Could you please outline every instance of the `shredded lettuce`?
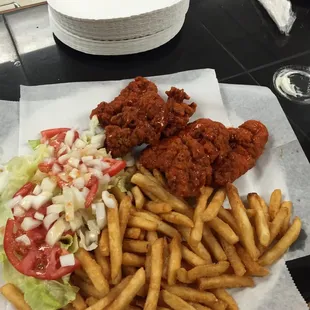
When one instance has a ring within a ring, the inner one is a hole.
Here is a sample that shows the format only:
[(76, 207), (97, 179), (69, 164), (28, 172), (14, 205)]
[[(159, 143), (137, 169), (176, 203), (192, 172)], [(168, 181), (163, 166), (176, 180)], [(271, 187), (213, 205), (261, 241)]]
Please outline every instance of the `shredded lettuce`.
[(131, 178), (136, 171), (135, 167), (130, 167), (131, 168), (127, 168), (125, 171), (121, 172), (111, 179), (111, 182), (109, 186), (109, 189), (113, 187), (118, 187), (121, 192), (126, 192), (131, 189), (132, 186), (130, 181), (131, 179)]
[(32, 310), (54, 310), (62, 308), (75, 299), (78, 288), (70, 285), (66, 280), (63, 284), (57, 281), (46, 281), (36, 279), (32, 277), (25, 276), (16, 271), (12, 265), (5, 259), (4, 264), (3, 273), (4, 279), (8, 282), (13, 284), (19, 288), (24, 294), (25, 300)]
[(68, 235), (63, 236), (60, 240), (60, 244), (61, 248), (63, 248), (67, 250), (71, 253), (75, 253), (78, 249), (79, 248), (77, 236), (75, 233), (74, 236), (72, 236), (68, 234)]
[(34, 151), (41, 143), (39, 139), (35, 140), (28, 140), (28, 144)]

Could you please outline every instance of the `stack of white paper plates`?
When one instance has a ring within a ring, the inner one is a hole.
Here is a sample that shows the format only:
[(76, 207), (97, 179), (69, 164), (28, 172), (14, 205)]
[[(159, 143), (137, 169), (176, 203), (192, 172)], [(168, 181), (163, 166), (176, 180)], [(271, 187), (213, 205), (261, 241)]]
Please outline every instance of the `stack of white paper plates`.
[(58, 39), (67, 45), (75, 49), (89, 54), (100, 55), (120, 55), (137, 53), (153, 49), (164, 44), (173, 38), (182, 28), (189, 5), (189, 0), (158, 0), (154, 1), (148, 0), (66, 0), (48, 0), (50, 21), (52, 30)]

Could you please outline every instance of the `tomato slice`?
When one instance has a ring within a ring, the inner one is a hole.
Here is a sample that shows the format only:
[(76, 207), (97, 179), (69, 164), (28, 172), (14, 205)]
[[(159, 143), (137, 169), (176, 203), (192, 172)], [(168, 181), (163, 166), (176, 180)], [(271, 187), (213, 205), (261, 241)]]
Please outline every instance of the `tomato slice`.
[(41, 172), (46, 173), (47, 173), (51, 172), (54, 162), (41, 162), (43, 163), (39, 163), (38, 168)]
[(89, 208), (91, 205), (95, 197), (98, 190), (99, 184), (98, 178), (92, 175), (86, 186), (87, 187), (89, 188), (89, 191), (86, 197), (85, 202), (85, 208)]
[(64, 133), (70, 130), (70, 128), (52, 128), (54, 129), (49, 129), (41, 131), (41, 134), (42, 138), (47, 140), (50, 139), (55, 136), (61, 133)]
[(109, 163), (111, 165), (110, 168), (107, 169), (103, 172), (109, 174), (110, 176), (111, 177), (117, 174), (126, 167), (126, 162), (122, 160), (118, 160), (110, 158), (106, 158), (102, 161)]
[(24, 197), (32, 192), (35, 186), (36, 185), (30, 182), (29, 182), (27, 183), (16, 192), (13, 196), (13, 198), (19, 196), (20, 196)]

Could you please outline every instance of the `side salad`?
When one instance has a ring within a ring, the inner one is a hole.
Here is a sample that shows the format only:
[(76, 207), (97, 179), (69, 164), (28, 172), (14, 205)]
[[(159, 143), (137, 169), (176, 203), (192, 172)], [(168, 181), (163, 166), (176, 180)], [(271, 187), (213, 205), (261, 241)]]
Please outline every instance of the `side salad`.
[(88, 251), (94, 250), (98, 245), (98, 238), (102, 229), (106, 226), (106, 218), (105, 207), (114, 208), (114, 201), (107, 190), (117, 186), (122, 191), (126, 191), (126, 183), (132, 174), (131, 170), (124, 168), (134, 166), (134, 160), (129, 155), (124, 158), (113, 159), (106, 151), (104, 147), (105, 135), (104, 131), (99, 125), (98, 119), (95, 115), (90, 122), (89, 129), (80, 133), (76, 130), (69, 128), (59, 128), (43, 130), (40, 139), (28, 141), (34, 151), (32, 155), (13, 158), (10, 162), (1, 168), (0, 179), (0, 214), (1, 238), (3, 242), (1, 257), (3, 264), (3, 274), (6, 281), (15, 285), (24, 293), (25, 300), (33, 310), (39, 309), (52, 310), (62, 308), (74, 299), (78, 289), (68, 282), (69, 276), (74, 270), (80, 267), (79, 261), (73, 256), (80, 246)]

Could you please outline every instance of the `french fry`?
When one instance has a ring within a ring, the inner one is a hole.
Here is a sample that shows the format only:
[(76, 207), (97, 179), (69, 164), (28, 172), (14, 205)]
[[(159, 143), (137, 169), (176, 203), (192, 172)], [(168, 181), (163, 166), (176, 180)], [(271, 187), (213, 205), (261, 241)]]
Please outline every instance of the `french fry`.
[(121, 292), (127, 287), (131, 280), (132, 280), (133, 276), (129, 276), (125, 278), (118, 284), (113, 288), (110, 291), (104, 298), (100, 299), (94, 304), (90, 306), (87, 310), (101, 310), (103, 309), (112, 303)]
[(207, 202), (213, 191), (213, 188), (209, 187), (202, 187), (200, 190), (200, 195), (198, 199), (197, 205), (195, 209), (193, 219), (194, 223), (194, 227), (191, 231), (190, 238), (190, 243), (193, 245), (198, 245), (199, 241), (200, 243), (202, 238), (203, 224), (203, 214), (206, 208), (207, 204)]
[(71, 303), (67, 304), (64, 308), (61, 309), (66, 310), (75, 310), (75, 309), (72, 304), (73, 303)]
[(170, 308), (162, 307), (157, 307), (157, 310), (170, 310)]
[(232, 210), (233, 215), (236, 220), (239, 230), (241, 241), (244, 245), (246, 249), (253, 259), (257, 260), (260, 253), (255, 244), (254, 233), (253, 228), (246, 214), (244, 206), (239, 196), (237, 188), (231, 184), (227, 184), (226, 188), (228, 197)]
[(137, 209), (142, 209), (146, 201), (144, 196), (142, 192), (138, 186), (136, 186), (132, 188), (131, 191), (134, 197), (135, 205)]
[(107, 208), (107, 218), (109, 238), (110, 259), (111, 269), (111, 280), (113, 284), (117, 284), (117, 280), (119, 280), (119, 275), (121, 271), (122, 259), (122, 242), (120, 228), (119, 216), (119, 212), (117, 202), (115, 208)]
[(181, 200), (171, 194), (155, 182), (150, 179), (150, 178), (143, 175), (139, 173), (137, 173), (132, 177), (131, 182), (139, 186), (140, 188), (145, 189), (152, 194), (162, 201), (165, 202), (169, 203), (174, 211), (184, 214), (190, 217), (191, 219), (193, 212), (193, 210), (186, 204)]
[(208, 264), (208, 261), (204, 260), (199, 256), (195, 253), (188, 249), (186, 246), (182, 245), (181, 244), (181, 248), (182, 258), (191, 265), (194, 266), (204, 265)]
[(168, 272), (167, 281), (169, 285), (174, 285), (176, 282), (176, 275), (177, 271), (181, 266), (182, 255), (181, 250), (181, 242), (179, 238), (178, 237), (174, 237), (171, 241), (169, 245), (170, 255), (168, 267)]
[(116, 298), (109, 306), (109, 310), (123, 310), (127, 309), (127, 308), (136, 295), (137, 293), (140, 289), (145, 283), (145, 272), (143, 268), (140, 268), (136, 273), (130, 280), (128, 284), (120, 293)]
[(121, 240), (123, 240), (124, 236), (127, 226), (128, 221), (130, 216), (130, 210), (133, 206), (132, 207), (131, 199), (129, 196), (125, 196), (121, 201), (119, 208), (119, 224), (120, 228)]
[(215, 264), (212, 264), (197, 266), (188, 271), (188, 279), (193, 282), (197, 279), (199, 278), (206, 277), (213, 277), (218, 276), (226, 272), (230, 265), (228, 261), (222, 261)]
[(145, 188), (141, 188), (140, 190), (142, 191), (144, 195), (148, 197), (151, 201), (156, 202), (163, 202), (160, 199), (150, 192)]
[(224, 289), (213, 289), (215, 290), (211, 290), (211, 291), (218, 299), (223, 301), (224, 302), (228, 305), (228, 310), (238, 310), (239, 308), (236, 302), (232, 296)]
[(163, 272), (163, 255), (164, 241), (162, 238), (157, 240), (152, 244), (151, 257), (151, 271), (149, 288), (144, 309), (147, 310), (156, 310), (160, 292), (162, 274)]
[(139, 235), (139, 240), (144, 241), (146, 236), (147, 232), (146, 230), (141, 230), (140, 237)]
[(290, 201), (285, 201), (281, 203), (281, 208), (286, 208), (287, 210), (287, 215), (284, 220), (281, 228), (280, 235), (283, 236), (286, 232), (288, 229), (290, 225), (290, 221), (292, 213), (292, 202)]
[(97, 247), (94, 252), (95, 254), (95, 258), (98, 264), (100, 265), (102, 273), (106, 279), (109, 279), (110, 277), (110, 265), (109, 258), (105, 256), (102, 256), (101, 252), (99, 249), (99, 247)]
[[(145, 264), (145, 266), (146, 278), (149, 279), (151, 274), (151, 246), (150, 246), (148, 251), (146, 255)], [(147, 239), (150, 245), (151, 245), (158, 239), (158, 235), (157, 232), (153, 231), (149, 231), (148, 233), (147, 231)]]
[(195, 310), (195, 308), (193, 307), (181, 298), (179, 296), (172, 294), (169, 292), (165, 290), (161, 291), (164, 302), (168, 305), (173, 309), (178, 310), (180, 309), (185, 310)]
[(141, 174), (147, 177), (154, 182), (159, 184), (160, 186), (160, 184), (150, 171), (143, 166), (142, 164), (138, 163), (136, 165), (138, 169)]
[(165, 213), (171, 212), (172, 210), (171, 206), (167, 203), (163, 202), (159, 202), (149, 201), (145, 204), (145, 209), (156, 214)]
[(135, 240), (125, 239), (123, 242), (123, 250), (127, 252), (142, 253), (147, 253), (149, 244), (149, 242), (145, 241)]
[(270, 220), (268, 207), (265, 201), (262, 197), (258, 196), (260, 203), (264, 213), (267, 224), (269, 224)]
[(227, 305), (224, 301), (220, 300), (219, 299), (216, 303), (212, 304), (212, 308), (215, 310), (226, 310), (227, 306)]
[(87, 306), (89, 306), (89, 307), (97, 303), (98, 301), (98, 299), (94, 297), (91, 296), (87, 298), (86, 301)]
[(191, 228), (194, 226), (193, 221), (188, 217), (187, 216), (177, 212), (171, 212), (167, 213), (164, 213), (160, 214), (160, 217), (164, 220), (171, 223), (178, 225), (180, 225)]
[(221, 288), (228, 288), (247, 287), (252, 287), (254, 286), (254, 282), (252, 278), (250, 277), (245, 276), (227, 275), (220, 275), (220, 276), (208, 278), (202, 278), (198, 279), (198, 285), (200, 290), (207, 290)]
[(220, 244), (213, 234), (211, 230), (207, 224), (205, 224), (203, 230), (203, 234), (202, 236), (204, 244), (205, 244), (211, 253), (217, 261), (223, 261), (227, 260), (227, 257), (225, 253)]
[(87, 307), (87, 305), (82, 297), (78, 292), (76, 295), (76, 297), (74, 301), (72, 301), (72, 303), (73, 307), (77, 310), (85, 310)]
[(211, 201), (203, 213), (202, 218), (204, 222), (207, 222), (217, 217), (219, 211), (226, 198), (226, 194), (225, 189), (221, 188), (215, 193)]
[(206, 306), (204, 306), (198, 303), (189, 302), (190, 305), (192, 306), (197, 310), (212, 310), (212, 309)]
[(25, 302), (23, 293), (15, 286), (13, 284), (8, 283), (4, 285), (0, 288), (0, 290), (1, 294), (10, 302), (19, 310), (31, 310), (30, 306)]
[(164, 177), (159, 170), (155, 169), (153, 169), (153, 175), (156, 179), (159, 184), (163, 187), (165, 187), (163, 188), (167, 187), (166, 181)]
[(264, 246), (268, 246), (270, 242), (270, 233), (268, 223), (266, 220), (266, 218), (260, 202), (259, 197), (256, 193), (249, 193), (247, 197), (250, 208), (256, 211), (255, 218), (255, 227), (258, 239), (260, 243)]
[(144, 284), (138, 292), (137, 291), (137, 296), (144, 298), (143, 302), (145, 303), (145, 299), (148, 293), (149, 286), (150, 285), (146, 284), (145, 285)]
[(282, 196), (281, 190), (279, 189), (277, 189), (273, 191), (270, 198), (269, 208), (269, 212), (270, 220), (273, 221), (277, 214), (280, 209), (281, 202)]
[(88, 276), (92, 282), (94, 286), (99, 292), (103, 294), (107, 294), (109, 291), (109, 286), (108, 282), (104, 276), (103, 276), (100, 265), (93, 259), (87, 251), (82, 248), (78, 248), (80, 249), (75, 253), (76, 258), (80, 261), (81, 265)]
[(287, 250), (297, 239), (300, 233), (302, 224), (300, 219), (299, 217), (295, 217), (292, 224), (283, 237), (270, 249), (264, 253), (262, 257), (260, 257), (258, 263), (263, 266), (270, 265), (279, 259)]
[(251, 222), (252, 220), (256, 215), (257, 214), (256, 210), (252, 209), (247, 209), (245, 210), (247, 215), (250, 220)]
[(289, 213), (289, 209), (285, 207), (282, 208), (281, 207), (274, 219), (270, 224), (270, 240), (269, 245), (272, 243), (279, 234)]
[(168, 270), (170, 254), (169, 247), (167, 240), (167, 238), (164, 238), (163, 242), (164, 246), (163, 251), (163, 268), (162, 277), (165, 279), (167, 279), (168, 275)]
[(149, 231), (156, 231), (158, 226), (157, 223), (154, 222), (138, 216), (132, 216), (129, 218), (128, 225), (129, 227), (133, 227), (138, 228)]
[(141, 310), (141, 308), (137, 306), (134, 306), (130, 305), (125, 309), (128, 310)]
[(106, 228), (104, 228), (101, 233), (101, 234), (99, 242), (99, 246), (98, 246), (100, 251), (103, 256), (108, 256), (110, 255), (109, 244), (109, 238), (108, 229)]
[(188, 273), (186, 269), (184, 268), (179, 268), (176, 273), (176, 279), (180, 282), (186, 284), (190, 284), (194, 282), (194, 281), (189, 280), (188, 275)]
[(73, 272), (84, 281), (88, 283), (92, 283), (88, 276), (84, 270), (80, 268), (77, 269)]
[(122, 264), (126, 266), (141, 267), (145, 265), (145, 257), (143, 256), (141, 256), (131, 253), (124, 252), (122, 258)]
[(152, 245), (158, 238), (158, 236), (157, 232), (153, 231), (149, 231), (148, 233), (147, 231), (147, 241), (149, 241)]
[(84, 293), (83, 296), (86, 295), (87, 297), (91, 296), (96, 298), (99, 299), (105, 296), (107, 294), (102, 292), (96, 289), (93, 284), (85, 282), (80, 278), (77, 276), (73, 274), (70, 279), (75, 286), (79, 287), (82, 293), (80, 294)]
[(194, 302), (201, 303), (208, 306), (212, 305), (213, 303), (217, 302), (217, 299), (214, 294), (213, 294), (209, 292), (205, 292), (199, 291), (193, 288), (184, 286), (175, 285), (171, 286), (167, 285), (163, 285), (164, 289), (173, 294), (177, 296), (181, 297), (185, 300), (190, 302)]
[(181, 234), (186, 241), (189, 245), (193, 252), (194, 252), (204, 260), (208, 262), (208, 263), (212, 263), (212, 260), (210, 255), (208, 251), (200, 241), (198, 244), (199, 245), (191, 245), (190, 242), (190, 229), (186, 227), (182, 226), (179, 226), (178, 229)]
[(216, 233), (225, 239), (228, 243), (233, 244), (237, 243), (239, 240), (239, 238), (230, 226), (222, 220), (219, 218), (217, 217), (212, 220), (206, 223), (209, 227), (213, 229)]
[(126, 193), (122, 192), (118, 187), (115, 186), (110, 189), (109, 190), (110, 193), (112, 193), (118, 202), (118, 203), (122, 203), (120, 202), (126, 197)]
[(130, 266), (123, 266), (122, 269), (125, 276), (134, 275), (136, 273), (137, 269), (136, 267)]
[(247, 275), (254, 276), (262, 277), (267, 275), (269, 274), (269, 270), (260, 265), (255, 261), (253, 260), (249, 254), (245, 251), (241, 245), (237, 244), (236, 247), (237, 252), (242, 261), (245, 266), (247, 270)]
[(131, 227), (133, 228), (127, 228), (124, 235), (125, 238), (134, 239), (139, 239), (141, 233), (141, 229), (139, 228)]
[(222, 206), (221, 206), (218, 213), (218, 218), (219, 218), (231, 227), (236, 234), (238, 235), (239, 231), (238, 225), (237, 225), (236, 221), (230, 211), (232, 211), (226, 209)]
[(246, 270), (239, 256), (238, 255), (234, 245), (229, 244), (227, 241), (222, 238), (220, 240), (222, 246), (231, 265), (233, 269), (235, 274), (238, 276), (243, 276), (246, 272)]

